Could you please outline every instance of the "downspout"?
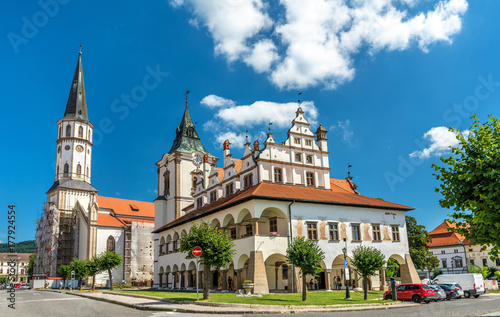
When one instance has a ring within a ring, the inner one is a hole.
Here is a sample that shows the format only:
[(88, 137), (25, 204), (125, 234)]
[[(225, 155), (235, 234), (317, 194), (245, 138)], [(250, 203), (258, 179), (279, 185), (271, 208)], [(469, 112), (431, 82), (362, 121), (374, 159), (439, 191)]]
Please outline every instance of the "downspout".
[[(125, 264), (126, 246), (126, 238), (125, 227), (122, 227), (123, 235), (124, 247), (123, 252), (123, 263), (122, 267), (123, 271), (122, 276), (123, 276), (123, 280), (127, 280), (125, 278), (125, 270), (126, 262)], [(112, 284), (112, 281), (111, 282)]]
[[(292, 226), (291, 207), (295, 202), (295, 200), (294, 200), (289, 204), (288, 208), (289, 218), (289, 232), (288, 247), (293, 241)], [(291, 273), (292, 279), (292, 293), (293, 293), (295, 289), (294, 277), (295, 269), (294, 271), (294, 266), (292, 263), (292, 275)]]

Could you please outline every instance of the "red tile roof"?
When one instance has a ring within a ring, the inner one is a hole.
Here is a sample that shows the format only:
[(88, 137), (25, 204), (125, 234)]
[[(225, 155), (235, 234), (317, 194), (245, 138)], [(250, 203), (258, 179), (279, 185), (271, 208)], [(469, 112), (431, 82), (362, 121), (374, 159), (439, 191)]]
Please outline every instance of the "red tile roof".
[(233, 159), (234, 163), (235, 163), (235, 167), (234, 167), (237, 173), (240, 173), (242, 167), (243, 161), (240, 159)]
[(154, 223), (154, 216), (155, 214), (154, 203), (123, 199), (100, 196), (97, 197), (97, 202), (99, 209), (112, 210), (116, 217), (112, 215), (104, 213), (98, 213), (98, 226), (119, 227), (123, 227), (124, 223), (137, 222), (143, 222)]
[(224, 178), (224, 169), (222, 168), (216, 167), (216, 169), (218, 173), (218, 178), (220, 182), (222, 182)]
[(427, 244), (430, 247), (434, 247), (455, 245), (462, 244), (469, 244), (469, 242), (465, 240), (465, 237), (457, 233), (448, 230), (448, 228), (455, 228), (457, 224), (445, 221), (429, 233), (433, 241)]
[(402, 210), (406, 211), (414, 208), (399, 204), (389, 202), (382, 200), (360, 195), (355, 193), (347, 180), (331, 179), (331, 190), (291, 185), (284, 185), (262, 182), (244, 190), (240, 190), (230, 196), (222, 198), (210, 204), (189, 213), (161, 227), (155, 229), (154, 233), (157, 233), (180, 224), (212, 213), (220, 209), (229, 207), (250, 199), (267, 199), (293, 201), (292, 200), (307, 202), (354, 206), (357, 207), (365, 207)]
[(113, 227), (122, 227), (125, 225), (121, 222), (115, 217), (109, 214), (98, 214), (98, 226)]

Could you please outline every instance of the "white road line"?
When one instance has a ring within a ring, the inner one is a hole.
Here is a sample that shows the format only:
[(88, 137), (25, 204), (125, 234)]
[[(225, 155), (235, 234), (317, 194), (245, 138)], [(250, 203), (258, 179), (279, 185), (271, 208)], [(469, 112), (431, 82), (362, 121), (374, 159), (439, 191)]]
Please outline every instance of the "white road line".
[[(73, 300), (82, 300), (85, 298), (80, 298), (74, 297), (76, 298), (62, 298), (46, 299), (36, 300), (20, 301), (19, 304), (22, 303), (38, 302), (51, 301), (56, 301)], [(18, 304), (17, 302), (16, 304)]]

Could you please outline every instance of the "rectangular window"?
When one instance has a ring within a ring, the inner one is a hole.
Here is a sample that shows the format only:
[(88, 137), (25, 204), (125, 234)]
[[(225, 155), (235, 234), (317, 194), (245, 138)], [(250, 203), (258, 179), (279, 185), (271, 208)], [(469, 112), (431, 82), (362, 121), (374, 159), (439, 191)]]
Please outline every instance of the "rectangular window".
[(282, 169), (280, 168), (275, 168), (274, 171), (274, 182), (281, 183), (282, 181)]
[(441, 254), (445, 254), (445, 250), (441, 250)]
[(311, 146), (312, 145), (312, 141), (310, 140), (306, 140), (305, 142), (306, 146)]
[(310, 172), (308, 172), (306, 173), (306, 177), (307, 185), (310, 186), (314, 186), (314, 173)]
[(249, 187), (253, 185), (253, 174), (250, 174), (244, 177), (244, 186), (245, 188)]
[(469, 252), (473, 252), (473, 249), (471, 248), (469, 248)]
[(470, 259), (470, 264), (472, 265), (476, 264), (474, 262), (474, 259)]
[(307, 227), (308, 239), (311, 240), (317, 240), (317, 224), (315, 223), (307, 223)]
[(443, 268), (447, 268), (447, 263), (446, 259), (442, 259), (442, 266)]
[(203, 198), (201, 197), (200, 196), (197, 200), (197, 208), (201, 208), (203, 204)]
[(458, 249), (454, 249), (454, 253), (458, 253)]
[(400, 241), (399, 230), (399, 226), (397, 225), (393, 225), (391, 226), (392, 230), (392, 235), (393, 241)]
[(300, 144), (300, 139), (298, 138), (294, 138), (294, 143), (296, 144)]
[(252, 236), (253, 234), (253, 227), (250, 223), (250, 225), (246, 225), (246, 235), (248, 236)]
[(482, 260), (482, 265), (485, 267), (487, 267), (487, 260), (488, 259), (484, 258)]
[(282, 279), (284, 280), (288, 279), (288, 267), (285, 263), (283, 266), (282, 264)]
[(311, 164), (312, 164), (313, 158), (312, 160), (312, 156), (306, 156), (306, 163)]
[(227, 184), (226, 187), (226, 196), (231, 195), (233, 192), (234, 186), (233, 188), (233, 183), (229, 183), (231, 184)]
[(236, 228), (231, 228), (229, 229), (230, 233), (230, 238), (232, 239), (236, 239)]
[(373, 233), (373, 240), (376, 241), (381, 241), (381, 237), (380, 226), (379, 224), (374, 224), (372, 225)]
[(277, 225), (277, 218), (271, 218), (269, 222), (269, 231), (272, 232), (278, 232)]
[(216, 191), (212, 191), (210, 194), (210, 203), (214, 202), (214, 200), (215, 202), (217, 198), (216, 194)]
[(301, 158), (301, 154), (295, 154), (295, 161), (297, 162), (301, 162), (302, 161)]
[(359, 225), (352, 225), (352, 240), (355, 241), (360, 241), (360, 236), (359, 227), (360, 229)]
[(330, 223), (329, 226), (329, 240), (333, 240), (338, 241), (339, 239), (338, 227), (338, 223)]
[(461, 258), (459, 259), (455, 259), (455, 267), (460, 268), (464, 267), (463, 266), (463, 263)]

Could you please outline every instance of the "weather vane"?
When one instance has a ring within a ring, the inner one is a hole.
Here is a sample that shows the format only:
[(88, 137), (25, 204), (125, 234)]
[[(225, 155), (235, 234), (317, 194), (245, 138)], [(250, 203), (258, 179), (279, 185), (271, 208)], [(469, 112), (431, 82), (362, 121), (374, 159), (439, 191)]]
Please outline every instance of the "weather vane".
[(350, 168), (353, 166), (348, 163), (348, 177), (350, 177)]
[(248, 143), (248, 130), (246, 130), (246, 143)]
[(269, 122), (269, 126), (268, 130), (269, 128), (269, 133), (271, 133), (271, 126), (273, 123), (274, 122)]
[(300, 101), (301, 103), (300, 96), (302, 94), (299, 90), (298, 93), (298, 103), (300, 108)]
[(190, 92), (190, 90), (186, 89), (185, 96), (185, 98), (186, 108), (188, 104), (188, 95)]
[(82, 47), (82, 43), (80, 43), (79, 51), (80, 55), (82, 53), (81, 49)]

